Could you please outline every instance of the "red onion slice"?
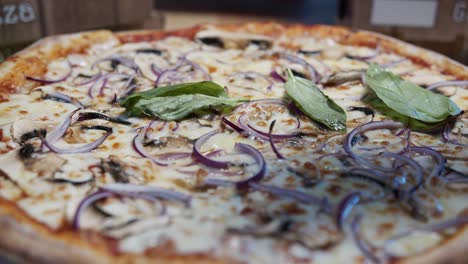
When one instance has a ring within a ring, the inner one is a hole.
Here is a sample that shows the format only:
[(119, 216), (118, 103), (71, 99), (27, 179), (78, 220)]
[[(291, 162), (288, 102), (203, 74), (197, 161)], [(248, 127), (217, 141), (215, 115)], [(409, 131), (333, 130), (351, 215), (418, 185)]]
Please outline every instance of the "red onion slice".
[(286, 81), (286, 79), (282, 76), (275, 70), (274, 70), (270, 72), (270, 76), (275, 80), (279, 82), (285, 83)]
[(468, 86), (468, 80), (461, 80), (459, 81), (443, 81), (434, 83), (430, 85), (425, 89), (430, 90), (432, 90), (440, 87), (453, 86), (461, 86), (465, 87)]
[(375, 247), (371, 245), (362, 237), (361, 230), (361, 223), (362, 215), (356, 215), (358, 216), (354, 217), (351, 223), (351, 235), (354, 241), (361, 252), (366, 259), (371, 263), (381, 263), (381, 259), (372, 252), (375, 251)]
[(43, 135), (39, 135), (40, 138), (43, 144), (52, 151), (56, 153), (63, 154), (84, 153), (90, 152), (100, 146), (112, 133), (112, 128), (104, 127), (107, 129), (106, 133), (95, 141), (90, 143), (73, 148), (68, 149), (64, 149), (54, 146), (48, 139), (43, 137)]
[(158, 76), (164, 71), (155, 64), (153, 62), (151, 65), (151, 70), (155, 76)]
[[(96, 192), (84, 198), (80, 203), (74, 215), (72, 223), (72, 227), (75, 229), (80, 229), (80, 217), (82, 214), (89, 206), (98, 201), (106, 198), (118, 195), (118, 196), (122, 196), (139, 199), (143, 199), (154, 202), (159, 200), (158, 198), (166, 199), (171, 200), (179, 200), (172, 197), (176, 197), (176, 194), (172, 196), (166, 193), (172, 191), (161, 189), (146, 192), (142, 191), (138, 192), (125, 191), (126, 188), (115, 187), (114, 185), (120, 185), (118, 184), (108, 184), (102, 188), (102, 190)], [(162, 204), (160, 215), (164, 215), (166, 207)], [(186, 205), (187, 201), (182, 200)], [(126, 189), (130, 189), (132, 187), (129, 187)], [(127, 185), (126, 183), (121, 185)], [(177, 196), (179, 199), (181, 196)]]
[(285, 53), (281, 53), (280, 56), (285, 59), (291, 62), (299, 64), (306, 68), (309, 72), (310, 77), (312, 82), (316, 83), (320, 81), (321, 77), (321, 76), (315, 68), (314, 66), (313, 66), (305, 60), (297, 56), (291, 54)]
[(393, 158), (396, 162), (397, 161), (403, 165), (407, 165), (411, 167), (415, 176), (415, 182), (411, 187), (406, 190), (402, 190), (396, 186), (400, 191), (403, 191), (408, 193), (411, 194), (421, 186), (424, 180), (423, 171), (422, 167), (415, 161), (412, 159), (402, 155), (389, 152), (384, 152), (381, 156)]
[(71, 124), (72, 118), (75, 113), (81, 109), (76, 109), (68, 114), (52, 131), (47, 134), (46, 138), (49, 143), (53, 143), (62, 138)]
[(355, 206), (357, 206), (361, 199), (361, 194), (358, 192), (354, 192), (345, 196), (339, 203), (337, 207), (336, 212), (335, 221), (338, 228), (338, 229), (342, 231), (344, 226), (344, 222)]
[(73, 218), (72, 227), (75, 229), (79, 229), (80, 225), (80, 217), (85, 210), (91, 205), (95, 202), (102, 199), (112, 196), (114, 196), (114, 193), (109, 192), (105, 191), (98, 191), (84, 198), (79, 204), (77, 210), (76, 210)]
[(209, 158), (201, 153), (201, 149), (202, 145), (206, 143), (211, 137), (219, 133), (221, 131), (217, 130), (214, 130), (202, 136), (198, 139), (197, 140), (193, 146), (193, 155), (196, 160), (205, 165), (209, 167), (221, 169), (225, 169), (229, 167), (230, 162), (224, 161), (219, 161), (212, 159)]
[(241, 143), (236, 143), (234, 148), (237, 152), (251, 156), (255, 161), (259, 167), (258, 171), (251, 176), (245, 179), (238, 181), (233, 181), (223, 180), (211, 178), (205, 178), (205, 184), (209, 185), (230, 186), (234, 184), (237, 188), (244, 188), (248, 187), (250, 183), (260, 181), (264, 176), (266, 172), (266, 163), (261, 153), (253, 147), (249, 145)]
[[(270, 137), (274, 140), (281, 140), (293, 138), (298, 136), (299, 135), (295, 133), (289, 134), (272, 134), (269, 132), (264, 132), (259, 130), (248, 124), (247, 126), (257, 134), (261, 135), (262, 137), (266, 137), (268, 140)], [(298, 126), (299, 125), (294, 126), (297, 128)], [(296, 118), (296, 122), (298, 121)]]
[(247, 114), (243, 114), (238, 117), (238, 123), (240, 128), (248, 132), (249, 134), (254, 136), (262, 140), (268, 140), (268, 136), (259, 134), (248, 125), (246, 119), (245, 121), (246, 115)]
[[(175, 76), (179, 75), (179, 72), (175, 70), (171, 69), (167, 70), (165, 70), (160, 73), (157, 78), (155, 82), (156, 85), (158, 86), (163, 83), (166, 79), (170, 79), (171, 76)], [(178, 80), (181, 78), (177, 77), (177, 81)]]
[(132, 145), (134, 149), (141, 157), (146, 158), (150, 160), (154, 163), (161, 166), (168, 166), (169, 164), (168, 162), (158, 159), (150, 155), (145, 149), (143, 145), (143, 141), (147, 132), (147, 127), (143, 127), (145, 128), (142, 128), (138, 131), (136, 136), (134, 137)]
[(419, 147), (415, 146), (413, 147), (409, 147), (410, 151), (423, 155), (426, 155), (431, 156), (436, 163), (430, 174), (429, 179), (433, 176), (435, 176), (440, 177), (444, 170), (446, 161), (444, 157), (437, 151), (428, 147)]
[(198, 70), (200, 72), (204, 75), (204, 79), (208, 81), (211, 81), (212, 79), (210, 75), (202, 66), (195, 62), (184, 57), (183, 59), (182, 57), (182, 61), (186, 64), (191, 65), (194, 70)]
[(228, 127), (232, 128), (232, 129), (240, 134), (245, 135), (246, 133), (246, 131), (235, 124), (233, 122), (229, 121), (229, 119), (224, 116), (221, 119), (223, 123), (227, 125)]
[(61, 82), (66, 80), (67, 78), (71, 76), (72, 72), (72, 68), (71, 64), (67, 61), (68, 69), (67, 73), (64, 76), (57, 79), (43, 79), (35, 77), (27, 76), (25, 76), (26, 79), (32, 81), (38, 82), (42, 84), (41, 85), (51, 84)]
[(61, 102), (72, 104), (79, 108), (84, 109), (86, 108), (83, 104), (76, 99), (68, 96), (68, 95), (58, 92), (50, 92), (52, 93), (48, 93), (43, 96), (42, 99), (49, 99)]
[[(93, 83), (94, 82), (102, 76), (102, 73), (98, 73), (96, 74), (87, 80), (84, 80), (86, 81), (75, 83), (77, 82), (73, 82), (74, 85), (81, 86)], [(75, 79), (76, 81), (76, 78)]]
[(444, 127), (442, 134), (442, 140), (443, 142), (465, 147), (468, 146), (468, 144), (461, 143), (454, 139), (451, 139), (451, 132), (455, 123), (455, 121), (449, 121)]
[(375, 165), (365, 158), (358, 155), (352, 150), (353, 148), (352, 144), (354, 137), (362, 133), (373, 130), (382, 129), (393, 129), (402, 128), (404, 125), (398, 122), (388, 121), (377, 121), (375, 122), (371, 122), (363, 124), (357, 127), (350, 132), (346, 137), (344, 141), (344, 149), (347, 154), (357, 162), (362, 164), (368, 167), (385, 171), (393, 171), (393, 169), (388, 169)]
[(383, 252), (386, 257), (399, 257), (392, 254), (387, 250), (390, 244), (402, 239), (419, 231), (432, 232), (440, 232), (447, 229), (452, 228), (459, 228), (468, 224), (468, 216), (460, 216), (455, 218), (447, 220), (437, 223), (427, 225), (420, 227), (415, 227), (405, 232), (396, 235), (386, 241), (383, 246)]
[(276, 122), (276, 120), (274, 120), (270, 125), (269, 131), (268, 135), (270, 144), (273, 151), (279, 159), (286, 159), (279, 151), (276, 147), (273, 140), (272, 133), (274, 126)]

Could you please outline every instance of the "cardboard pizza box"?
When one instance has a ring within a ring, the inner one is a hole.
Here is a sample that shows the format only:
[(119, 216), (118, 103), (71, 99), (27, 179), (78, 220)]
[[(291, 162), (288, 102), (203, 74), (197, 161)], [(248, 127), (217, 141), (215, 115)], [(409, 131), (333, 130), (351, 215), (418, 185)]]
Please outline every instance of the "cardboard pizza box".
[(5, 0), (0, 0), (0, 47), (12, 44), (34, 41), (42, 36), (41, 24), (39, 8), (39, 0), (23, 0), (19, 1)]
[(131, 24), (135, 28), (140, 27), (150, 15), (153, 8), (153, 0), (39, 0), (0, 0), (0, 47), (29, 43), (45, 36), (104, 28), (115, 29), (121, 28), (132, 29)]
[(342, 13), (341, 22), (346, 25), (354, 28), (365, 29), (383, 33), (442, 53), (458, 60), (468, 65), (468, 0), (427, 0), (423, 1), (417, 0), (344, 0), (340, 13)]

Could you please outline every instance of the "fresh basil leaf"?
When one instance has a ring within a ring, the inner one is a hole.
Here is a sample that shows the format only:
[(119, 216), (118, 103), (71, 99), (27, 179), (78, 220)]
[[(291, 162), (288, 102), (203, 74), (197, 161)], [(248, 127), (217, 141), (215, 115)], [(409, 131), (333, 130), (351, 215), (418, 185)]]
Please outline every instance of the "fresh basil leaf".
[(366, 96), (363, 100), (364, 102), (370, 105), (373, 109), (377, 111), (381, 114), (386, 116), (394, 120), (402, 123), (406, 126), (408, 126), (411, 130), (415, 131), (424, 132), (431, 132), (441, 130), (446, 123), (445, 120), (440, 122), (434, 123), (426, 123), (410, 117), (401, 114), (388, 107), (385, 103), (374, 94), (370, 94), (372, 95)]
[(140, 100), (133, 108), (138, 110), (147, 115), (154, 116), (166, 121), (179, 120), (193, 113), (200, 114), (206, 112), (206, 111), (215, 109), (224, 112), (236, 106), (240, 103), (249, 100), (241, 99), (233, 99), (222, 97), (216, 97), (199, 94), (184, 94), (184, 95), (160, 97), (156, 97), (148, 100)]
[(138, 93), (133, 94), (123, 99), (120, 105), (131, 110), (134, 105), (140, 100), (145, 99), (150, 99), (156, 97), (174, 96), (186, 94), (202, 94), (210, 96), (221, 97), (225, 97), (227, 95), (223, 87), (213, 82), (209, 81), (201, 81), (203, 82), (190, 83), (186, 83), (167, 86), (162, 87), (158, 87), (153, 89)]
[(447, 97), (434, 93), (415, 84), (404, 80), (401, 77), (387, 71), (372, 63), (366, 72), (365, 76), (367, 84), (375, 93), (388, 107), (401, 114), (426, 123), (435, 123), (443, 121), (449, 117), (457, 114), (461, 111), (455, 103)]
[(335, 131), (344, 131), (346, 128), (346, 112), (331, 99), (327, 96), (312, 82), (306, 79), (300, 77), (294, 76), (290, 69), (288, 69), (288, 79), (285, 85), (286, 92), (293, 100), (298, 107), (309, 117)]

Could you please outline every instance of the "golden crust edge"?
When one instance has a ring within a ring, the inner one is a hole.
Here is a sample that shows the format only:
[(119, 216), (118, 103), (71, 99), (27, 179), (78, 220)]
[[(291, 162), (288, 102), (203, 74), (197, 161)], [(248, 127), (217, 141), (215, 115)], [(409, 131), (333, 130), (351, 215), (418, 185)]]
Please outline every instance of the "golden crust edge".
[[(116, 37), (122, 42), (132, 42), (136, 37), (145, 36), (141, 41), (148, 40), (155, 40), (161, 37), (173, 35), (190, 36), (202, 29), (212, 27), (223, 30), (234, 31), (245, 31), (253, 33), (275, 36), (286, 34), (290, 36), (315, 35), (334, 37), (345, 44), (375, 46), (379, 43), (389, 50), (404, 56), (417, 59), (418, 57), (428, 64), (433, 63), (459, 78), (468, 79), (468, 68), (461, 64), (447, 57), (434, 52), (379, 33), (367, 31), (352, 31), (346, 27), (322, 25), (287, 25), (269, 22), (263, 23), (248, 23), (224, 25), (217, 25), (207, 24), (185, 29), (170, 31), (151, 30), (118, 32), (114, 33), (105, 30), (84, 32), (50, 37), (40, 40), (11, 57), (0, 65), (0, 94), (19, 92), (11, 90), (2, 90), (2, 82), (10, 70), (14, 69), (16, 63), (23, 63), (29, 58), (40, 55), (42, 60), (48, 61), (60, 57), (52, 52), (43, 52), (43, 48), (59, 49), (64, 48), (62, 42), (69, 39), (80, 38), (84, 35), (96, 36), (98, 41), (77, 46), (82, 49), (103, 40), (97, 34), (102, 34), (112, 38)], [(183, 258), (173, 258), (153, 259), (146, 256), (126, 255), (112, 256), (109, 251), (101, 248), (92, 248), (79, 237), (73, 237), (74, 242), (80, 242), (81, 249), (86, 249), (86, 256), (81, 252), (74, 257), (74, 248), (79, 244), (74, 244), (65, 238), (56, 234), (51, 230), (24, 215), (21, 209), (16, 206), (5, 206), (6, 199), (0, 198), (0, 224), (5, 228), (0, 237), (0, 246), (19, 254), (25, 254), (46, 262), (66, 261), (76, 263), (80, 260), (93, 261), (97, 258), (104, 263), (110, 262), (123, 263), (185, 263), (189, 261), (193, 263), (219, 263), (224, 262), (207, 257)], [(463, 263), (468, 257), (468, 226), (465, 226), (440, 246), (426, 251), (420, 254), (403, 259), (397, 260), (393, 263), (411, 264), (416, 263)], [(63, 249), (59, 252), (56, 248), (50, 249), (49, 245), (56, 245)], [(63, 55), (74, 51), (65, 46), (67, 50)], [(25, 83), (12, 83), (17, 86)]]

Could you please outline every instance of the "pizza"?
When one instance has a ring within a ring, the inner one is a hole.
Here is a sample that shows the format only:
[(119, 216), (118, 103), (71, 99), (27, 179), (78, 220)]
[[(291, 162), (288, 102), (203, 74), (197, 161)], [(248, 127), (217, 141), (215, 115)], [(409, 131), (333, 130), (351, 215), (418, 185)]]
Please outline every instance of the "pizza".
[(45, 38), (7, 59), (0, 67), (0, 219), (2, 230), (0, 245), (4, 252), (34, 262), (101, 263), (466, 263), (468, 256), (468, 115), (462, 111), (468, 109), (468, 68), (441, 55), (377, 33), (320, 25), (309, 26), (268, 23), (248, 23), (233, 25), (204, 25), (177, 31), (139, 31), (123, 32), (95, 31)]

